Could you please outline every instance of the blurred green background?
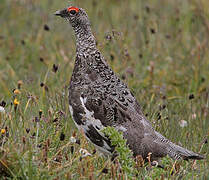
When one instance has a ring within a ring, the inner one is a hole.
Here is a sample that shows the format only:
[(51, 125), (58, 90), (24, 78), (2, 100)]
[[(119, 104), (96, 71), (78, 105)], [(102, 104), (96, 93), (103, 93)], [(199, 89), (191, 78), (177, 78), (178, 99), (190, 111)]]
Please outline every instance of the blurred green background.
[[(62, 1), (48, 0), (1, 0), (0, 5), (0, 101), (6, 102), (5, 112), (0, 118), (0, 128), (7, 130), (7, 136), (1, 134), (2, 148), (1, 168), (3, 173), (13, 175), (7, 177), (30, 179), (36, 174), (38, 180), (51, 177), (58, 178), (69, 177), (64, 173), (75, 172), (80, 166), (79, 162), (70, 168), (64, 168), (65, 162), (61, 161), (59, 171), (53, 170), (55, 165), (51, 166), (49, 161), (43, 160), (44, 152), (49, 159), (57, 155), (56, 153), (68, 142), (75, 128), (68, 111), (68, 85), (74, 64), (75, 54), (75, 38), (71, 26), (62, 19), (52, 15), (55, 11), (71, 5), (82, 7), (88, 13), (92, 26), (92, 30), (97, 40), (98, 47), (115, 72), (126, 82), (139, 101), (144, 112), (155, 128), (168, 138), (177, 143), (194, 151), (198, 152), (202, 144), (201, 153), (208, 155), (208, 145), (203, 143), (209, 132), (209, 22), (209, 0), (180, 0), (172, 1), (160, 0), (156, 1), (152, 0), (143, 1), (139, 0), (103, 0), (99, 1), (93, 0)], [(181, 177), (200, 177), (204, 179), (208, 177), (208, 157), (205, 161), (198, 162), (197, 171), (191, 168), (191, 164), (181, 164), (187, 173)], [(99, 168), (104, 160), (98, 161), (94, 158), (91, 162), (101, 163), (95, 169)], [(15, 109), (13, 101), (16, 97), (19, 103)], [(40, 122), (35, 120), (42, 111)], [(88, 144), (89, 152), (94, 149), (92, 145)], [(50, 141), (47, 153), (45, 148), (48, 141)], [(20, 93), (14, 93), (14, 89), (18, 89), (18, 83)], [(64, 133), (64, 140), (59, 139)], [(68, 157), (75, 159), (78, 155)], [(101, 178), (109, 178), (108, 174)], [(173, 178), (180, 177), (178, 173)], [(185, 120), (187, 125), (182, 127)], [(70, 175), (71, 178), (77, 178)]]

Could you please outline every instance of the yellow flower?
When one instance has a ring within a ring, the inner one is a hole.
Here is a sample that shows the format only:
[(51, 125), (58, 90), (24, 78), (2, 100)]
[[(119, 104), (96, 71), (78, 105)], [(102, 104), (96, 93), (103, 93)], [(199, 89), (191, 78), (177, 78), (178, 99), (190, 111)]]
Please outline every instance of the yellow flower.
[(6, 130), (5, 129), (1, 129), (1, 134), (5, 134), (6, 132)]
[(19, 105), (20, 102), (15, 98), (14, 101), (14, 105)]
[(12, 92), (15, 94), (20, 94), (21, 93), (19, 89), (16, 89)]

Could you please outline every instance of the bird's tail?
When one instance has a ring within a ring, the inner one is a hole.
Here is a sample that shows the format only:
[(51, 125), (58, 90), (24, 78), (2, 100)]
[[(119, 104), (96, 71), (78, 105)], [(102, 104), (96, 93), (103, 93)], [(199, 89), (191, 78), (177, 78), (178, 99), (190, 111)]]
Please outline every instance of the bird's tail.
[(199, 160), (204, 159), (204, 156), (198, 153), (196, 153), (192, 151), (186, 149), (171, 142), (170, 142), (169, 146), (170, 145), (167, 150), (169, 151), (167, 153), (171, 158), (176, 159), (185, 159), (183, 160), (194, 159)]

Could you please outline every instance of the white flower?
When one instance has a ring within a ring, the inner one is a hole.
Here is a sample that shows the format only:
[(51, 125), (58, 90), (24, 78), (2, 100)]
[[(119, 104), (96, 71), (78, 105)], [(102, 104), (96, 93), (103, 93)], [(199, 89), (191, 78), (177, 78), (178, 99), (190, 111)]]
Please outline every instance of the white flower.
[(73, 136), (71, 136), (70, 141), (72, 143), (76, 143), (76, 138)]
[(196, 113), (193, 113), (192, 115), (192, 119), (196, 119), (197, 116)]
[(91, 156), (91, 152), (90, 154), (86, 149), (81, 148), (79, 151), (79, 152), (81, 155), (81, 157), (84, 157)]
[(187, 126), (188, 125), (187, 121), (183, 120), (182, 119), (179, 123), (180, 127), (182, 127), (182, 128)]
[(0, 113), (5, 113), (5, 111), (4, 107), (0, 106)]
[(172, 62), (173, 58), (172, 60), (172, 57), (168, 56), (164, 59), (167, 61)]

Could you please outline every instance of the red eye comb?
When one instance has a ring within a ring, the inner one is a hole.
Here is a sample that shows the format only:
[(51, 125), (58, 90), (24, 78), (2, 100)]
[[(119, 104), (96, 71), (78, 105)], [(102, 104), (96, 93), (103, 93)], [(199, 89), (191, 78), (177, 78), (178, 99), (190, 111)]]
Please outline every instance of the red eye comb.
[(73, 7), (70, 7), (67, 9), (70, 13), (71, 10), (75, 10), (77, 13), (79, 10), (79, 8), (75, 7), (71, 6)]

